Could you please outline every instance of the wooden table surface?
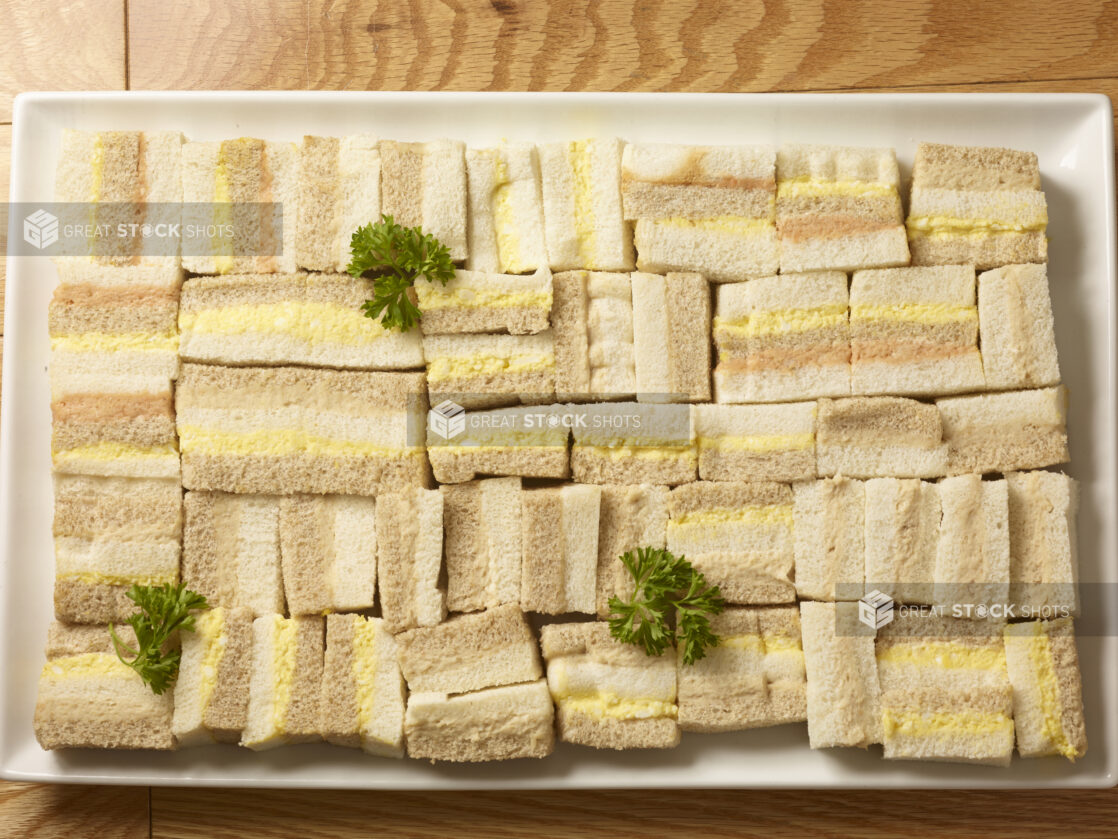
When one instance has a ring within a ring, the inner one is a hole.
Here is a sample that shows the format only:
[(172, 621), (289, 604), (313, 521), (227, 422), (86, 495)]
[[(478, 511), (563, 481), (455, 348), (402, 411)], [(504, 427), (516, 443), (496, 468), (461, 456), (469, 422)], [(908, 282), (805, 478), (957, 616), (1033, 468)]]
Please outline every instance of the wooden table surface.
[[(12, 95), (26, 90), (137, 89), (362, 89), (701, 91), (948, 90), (1105, 92), (1118, 102), (1118, 1), (1082, 0), (977, 3), (936, 0), (801, 0), (797, 2), (719, 2), (715, 0), (338, 0), (62, 0), (1, 0), (0, 28), (8, 45), (0, 62), (0, 194), (7, 194)], [(1030, 836), (1112, 837), (1118, 835), (1118, 791), (1080, 792), (617, 792), (440, 794), (224, 791), (0, 784), (0, 837), (182, 838), (221, 837), (449, 837), (604, 837), (636, 835), (797, 837), (982, 836), (991, 839)]]

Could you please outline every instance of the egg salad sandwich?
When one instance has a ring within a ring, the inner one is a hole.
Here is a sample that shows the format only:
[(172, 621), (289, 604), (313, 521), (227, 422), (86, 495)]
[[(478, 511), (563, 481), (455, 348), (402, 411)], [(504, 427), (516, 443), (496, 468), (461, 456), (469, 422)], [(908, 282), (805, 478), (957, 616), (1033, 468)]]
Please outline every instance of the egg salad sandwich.
[(1007, 480), (983, 480), (979, 475), (969, 474), (943, 479), (938, 485), (942, 515), (936, 555), (934, 598), (938, 604), (1002, 604), (1008, 602), (1010, 577), (1010, 542), (1009, 538)]
[(180, 332), (180, 355), (183, 360), (223, 365), (297, 365), (368, 370), (423, 369), (422, 337), (414, 330), (406, 332), (384, 328), (379, 322), (362, 315), (361, 304), (374, 296), (372, 280), (327, 274), (240, 274), (189, 279), (183, 286), (178, 321)]
[(553, 401), (555, 392), (555, 357), (553, 332), (547, 331), (529, 335), (473, 334), (424, 335), (423, 348), (427, 364), (427, 381), (432, 403), (437, 405), (448, 398), (465, 408), (488, 408), (520, 403), (533, 404)]
[(692, 406), (692, 418), (699, 456), (699, 478), (710, 481), (747, 481), (754, 480), (795, 481), (810, 480), (816, 476), (815, 436), (816, 402), (799, 402), (786, 404), (740, 405), (703, 404)]
[(551, 322), (555, 337), (556, 389), (559, 398), (572, 400), (632, 398), (636, 392), (632, 287), (629, 275), (617, 273), (570, 271), (554, 275), (554, 301), (551, 312)]
[(601, 487), (591, 485), (567, 484), (559, 487), (526, 489), (522, 494), (522, 575), (520, 605), (526, 611), (548, 614), (582, 613), (596, 613), (596, 590)]
[[(478, 476), (517, 476), (539, 478), (567, 478), (570, 473), (568, 446), (569, 429), (559, 423), (550, 426), (545, 420), (552, 407), (519, 407), (467, 412), (464, 430), (444, 436), (437, 433), (427, 433), (427, 451), (436, 481), (440, 484), (454, 484), (469, 481)], [(456, 416), (461, 415), (460, 405), (448, 401), (434, 405), (434, 412), (450, 411)]]
[(374, 605), (377, 548), (374, 499), (369, 497), (330, 495), (295, 495), (280, 499), (279, 525), (280, 553), (284, 588), (289, 614), (296, 615), (372, 609)]
[(375, 527), (381, 611), (385, 629), (394, 634), (418, 626), (434, 626), (446, 619), (445, 586), (440, 582), (443, 551), (443, 496), (439, 491), (413, 488), (402, 492), (387, 493), (376, 497)]
[(663, 549), (666, 545), (666, 532), (670, 491), (668, 487), (648, 484), (633, 485), (607, 485), (602, 487), (599, 515), (596, 610), (599, 618), (607, 618), (610, 612), (609, 601), (611, 596), (627, 597), (633, 593), (634, 579), (619, 559), (623, 554), (644, 547)]
[(820, 476), (843, 475), (862, 478), (883, 477), (937, 477), (946, 473), (948, 456), (940, 414), (936, 406), (901, 397), (853, 397), (844, 399), (819, 399), (817, 407), (816, 430), (817, 469)]
[(412, 629), (397, 636), (400, 667), (410, 691), (461, 694), (481, 689), (535, 681), (542, 677), (536, 638), (525, 616), (516, 604), (507, 604), (476, 613), (456, 616), (439, 625)]
[(979, 319), (976, 298), (974, 269), (968, 266), (938, 266), (855, 271), (850, 292), (851, 392), (858, 394), (931, 395), (972, 392), (985, 389), (982, 358), (978, 348)]
[(879, 591), (900, 603), (933, 603), (937, 547), (941, 515), (939, 488), (937, 484), (916, 479), (876, 478), (865, 481), (865, 526), (864, 535), (866, 592)]
[(528, 143), (504, 143), (497, 148), (466, 149), (466, 164), (469, 203), (467, 268), (477, 272), (515, 274), (532, 273), (549, 265), (545, 236), (539, 162), (535, 147)]
[(351, 258), (351, 237), (358, 228), (381, 217), (380, 187), (381, 163), (376, 136), (360, 134), (340, 138), (306, 135), (299, 146), (296, 248), (296, 262), (299, 268), (315, 271), (344, 273)]
[(54, 613), (59, 620), (74, 623), (104, 624), (123, 621), (135, 611), (135, 604), (125, 596), (132, 585), (155, 585), (178, 582), (182, 528), (182, 490), (175, 480), (56, 475), (54, 481), (54, 508), (53, 531), (55, 551)]
[(947, 474), (1006, 472), (1042, 468), (1067, 462), (1069, 458), (1067, 435), (1067, 388), (1059, 387), (945, 398), (935, 400), (942, 419), (943, 435), (948, 447)]
[(257, 617), (253, 622), (252, 669), (250, 676), (247, 717), (240, 745), (257, 751), (297, 743), (313, 742), (320, 739), (320, 708), (324, 662), (325, 632), (324, 619), (320, 616), (301, 616), (286, 618), (278, 614)]
[(909, 257), (898, 190), (899, 175), (895, 152), (890, 148), (862, 148), (809, 145), (786, 145), (778, 150), (776, 164), (776, 221), (780, 243), (780, 269), (782, 273), (827, 270), (849, 270), (907, 265)]
[(425, 454), (423, 421), (426, 415), (426, 387), (423, 373), (333, 371), (292, 367), (236, 368), (184, 364), (176, 394), (176, 412), (183, 463), (183, 483), (187, 488), (245, 493), (293, 494), (302, 492), (371, 495), (429, 483), (429, 469)]
[(296, 144), (243, 137), (219, 142), (186, 142), (182, 149), (183, 201), (213, 205), (212, 217), (204, 220), (218, 227), (232, 226), (232, 236), (214, 237), (206, 248), (197, 248), (183, 257), (183, 266), (187, 271), (198, 274), (253, 273), (293, 273), (296, 269), (297, 236), (299, 212), (299, 150)]
[(637, 400), (641, 402), (709, 402), (711, 357), (710, 344), (711, 306), (709, 284), (699, 274), (669, 274), (665, 276), (634, 272), (632, 279), (633, 325)]
[(1078, 609), (1078, 567), (1076, 525), (1078, 502), (1078, 483), (1062, 472), (1036, 471), (1007, 473), (1009, 550), (1010, 560), (1010, 601), (1032, 610), (1066, 608), (1074, 615)]
[(406, 689), (397, 660), (397, 644), (380, 619), (356, 614), (331, 614), (326, 616), (326, 642), (320, 700), (318, 729), (324, 740), (333, 744), (360, 749), (377, 756), (400, 758), (404, 757), (404, 722)]
[(715, 282), (733, 282), (776, 272), (780, 261), (775, 222), (775, 151), (770, 147), (714, 147), (653, 144), (628, 144), (622, 157), (622, 187), (626, 219), (635, 220), (635, 240), (639, 270), (652, 272), (695, 271)]
[(1006, 265), (978, 275), (978, 312), (986, 386), (993, 390), (1045, 387), (1059, 384), (1060, 377), (1046, 264)]
[(622, 142), (615, 138), (593, 138), (577, 141), (548, 143), (538, 146), (542, 185), (542, 201), (547, 249), (552, 271), (580, 269), (599, 271), (631, 271), (635, 265), (631, 232), (622, 212), (621, 177)]
[(1004, 766), (1010, 763), (1014, 744), (1013, 702), (1000, 623), (908, 614), (900, 616), (877, 632), (876, 650), (877, 666), (881, 692), (882, 739), (885, 759), (916, 759), (988, 764)]
[(1072, 762), (1086, 754), (1087, 743), (1083, 713), (1081, 680), (1073, 624), (1069, 618), (1051, 621), (1031, 621), (1006, 625), (1004, 637), (1006, 659), (1013, 696), (1013, 710), (1018, 752), (1025, 758), (1060, 754)]
[(515, 476), (479, 480), (439, 487), (443, 500), (444, 552), (447, 576), (446, 606), (450, 612), (473, 612), (510, 603), (519, 603), (522, 572), (522, 480)]
[(216, 607), (197, 615), (193, 632), (181, 633), (182, 657), (174, 689), (173, 733), (180, 746), (202, 745), (213, 742), (238, 743), (247, 723), (250, 675), (253, 671), (253, 616), (248, 609)]
[(799, 604), (806, 683), (806, 713), (810, 748), (815, 749), (842, 747), (863, 748), (882, 741), (881, 695), (876, 664), (874, 634), (858, 622), (858, 603), (805, 601)]
[(675, 650), (670, 648), (657, 657), (649, 657), (642, 649), (612, 639), (607, 622), (548, 624), (541, 630), (541, 645), (547, 668), (547, 684), (557, 708), (557, 728), (560, 741), (604, 749), (671, 748), (679, 744)]
[(825, 600), (858, 600), (864, 592), (866, 559), (866, 495), (864, 482), (840, 476), (793, 484), (793, 528), (794, 578), (797, 595), (802, 599)]
[(678, 721), (682, 731), (717, 732), (763, 727), (807, 720), (805, 667), (798, 608), (794, 605), (771, 607), (732, 607), (710, 618), (711, 628), (719, 638), (718, 646), (708, 650), (703, 658), (689, 665), (683, 664), (681, 649), (678, 666)]
[(183, 505), (185, 524), (183, 533), (182, 580), (189, 589), (205, 596), (210, 605), (233, 609), (244, 608), (255, 618), (285, 611), (285, 599), (280, 550), (280, 497), (193, 491), (185, 494)]
[(689, 405), (675, 404), (642, 404), (627, 402), (611, 402), (579, 407), (588, 422), (572, 427), (571, 469), (574, 479), (581, 483), (610, 484), (644, 484), (676, 485), (695, 481), (697, 473), (698, 457)]
[(48, 322), (51, 338), (52, 458), (55, 471), (63, 473), (140, 478), (179, 478), (180, 468), (174, 424), (172, 381), (178, 376), (177, 291), (174, 287), (146, 285), (101, 286), (89, 282), (58, 286), (48, 309)]
[(461, 141), (443, 139), (422, 143), (411, 143), (380, 140), (381, 173), (381, 212), (393, 217), (395, 222), (404, 227), (420, 227), (425, 234), (430, 234), (449, 249), (452, 261), (463, 262), (467, 257), (467, 181), (464, 145)]
[(713, 334), (718, 356), (713, 375), (715, 401), (724, 403), (747, 402), (777, 402), (825, 396), (844, 396), (850, 394), (850, 342), (847, 277), (839, 271), (761, 277), (745, 283), (718, 286)]
[[(121, 661), (114, 650), (107, 626), (75, 626), (56, 623), (51, 626), (47, 648), (47, 659), (40, 674), (33, 723), (36, 738), (42, 749), (85, 748), (110, 749), (146, 749), (169, 750), (175, 747), (172, 726), (173, 697), (170, 691), (156, 696), (137, 672)], [(117, 633), (125, 644), (135, 643), (130, 627), (124, 627)]]
[(916, 153), (906, 225), (913, 265), (970, 264), (981, 270), (1012, 264), (1043, 263), (1047, 261), (1047, 206), (1040, 184), (1039, 166), (1035, 153), (998, 148), (973, 147), (920, 143)]
[(445, 286), (429, 282), (420, 282), (414, 286), (418, 305), (422, 313), (420, 327), (424, 335), (445, 335), (469, 333), (508, 333), (512, 335), (529, 335), (542, 332), (548, 328), (553, 296), (551, 274), (545, 263), (535, 273), (527, 275), (502, 274), (494, 272), (456, 270), (454, 277)]
[(711, 584), (719, 586), (726, 602), (736, 604), (774, 604), (794, 602), (793, 565), (793, 497), (790, 485), (771, 482), (709, 482), (701, 481), (678, 487), (671, 492), (666, 538), (668, 550), (677, 556), (685, 556)]

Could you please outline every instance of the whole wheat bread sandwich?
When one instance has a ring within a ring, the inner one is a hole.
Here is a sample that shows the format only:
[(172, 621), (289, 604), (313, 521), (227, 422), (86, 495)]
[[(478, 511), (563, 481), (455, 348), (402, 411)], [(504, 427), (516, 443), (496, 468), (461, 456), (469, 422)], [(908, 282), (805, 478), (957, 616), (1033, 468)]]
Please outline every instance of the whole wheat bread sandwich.
[(865, 580), (867, 592), (878, 591), (901, 603), (929, 604), (933, 603), (936, 559), (941, 517), (939, 484), (915, 479), (875, 478), (865, 481)]
[(522, 494), (522, 570), (520, 605), (526, 611), (548, 614), (596, 613), (596, 592), (601, 486), (568, 484), (559, 487), (525, 489)]
[(1045, 610), (1066, 609), (1069, 616), (1078, 614), (1078, 567), (1076, 521), (1079, 499), (1078, 483), (1066, 474), (1041, 470), (1037, 471), (1007, 473), (1009, 550), (1010, 558), (1010, 601), (1039, 615)]
[(511, 603), (519, 603), (522, 571), (522, 480), (518, 477), (500, 477), (442, 486), (438, 488), (443, 498), (444, 551), (447, 577), (446, 607), (452, 613), (477, 611)]
[(193, 631), (181, 633), (182, 657), (174, 688), (174, 710), (172, 729), (179, 746), (201, 745), (214, 742), (238, 743), (247, 723), (250, 679), (253, 668), (253, 616), (248, 609), (217, 607), (206, 611), (196, 617)]
[(424, 281), (414, 286), (418, 305), (421, 312), (420, 327), (424, 335), (450, 335), (470, 333), (506, 333), (514, 335), (527, 335), (542, 332), (548, 328), (553, 298), (551, 273), (545, 264), (532, 274), (522, 275), (473, 270), (457, 270), (451, 280), (444, 285)]
[(816, 421), (816, 450), (818, 475), (823, 476), (843, 475), (862, 478), (883, 477), (939, 477), (947, 472), (948, 448), (944, 441), (944, 429), (937, 406), (902, 397), (853, 397), (844, 399), (822, 399), (818, 401)]
[(437, 405), (449, 399), (465, 408), (489, 408), (520, 404), (539, 404), (553, 401), (555, 393), (555, 357), (553, 332), (547, 330), (536, 334), (522, 335), (498, 334), (464, 334), (424, 335), (423, 348), (427, 366), (427, 382), (432, 403)]
[(636, 392), (632, 283), (629, 274), (580, 271), (567, 271), (554, 276), (554, 299), (550, 317), (555, 338), (556, 390), (559, 399), (578, 401), (632, 398)]
[(381, 140), (379, 146), (381, 161), (381, 211), (403, 227), (420, 227), (425, 234), (431, 234), (448, 249), (452, 260), (460, 263), (466, 260), (468, 253), (467, 226), (467, 183), (464, 142), (455, 140), (442, 139), (423, 143)]
[(417, 626), (435, 626), (446, 618), (445, 584), (441, 582), (443, 547), (443, 496), (439, 491), (414, 488), (403, 492), (386, 493), (377, 497), (375, 512), (375, 526), (381, 611), (385, 628), (394, 635)]
[(596, 603), (598, 618), (607, 618), (610, 612), (609, 599), (614, 596), (625, 598), (633, 596), (635, 581), (620, 559), (623, 554), (645, 547), (663, 549), (666, 545), (666, 534), (670, 491), (668, 487), (649, 484), (632, 485), (606, 485), (601, 487), (599, 518)]
[(816, 474), (815, 437), (816, 402), (799, 402), (783, 404), (733, 405), (704, 404), (692, 406), (692, 418), (699, 455), (699, 478), (711, 481), (750, 481), (754, 480), (799, 481), (813, 479)]
[(321, 689), (324, 663), (325, 625), (322, 616), (301, 616), (286, 618), (278, 614), (257, 617), (253, 622), (252, 669), (250, 677), (247, 717), (240, 744), (257, 751), (291, 744), (321, 740), (320, 721)]
[(698, 455), (689, 405), (680, 404), (646, 404), (627, 402), (609, 402), (583, 406), (572, 406), (586, 421), (572, 426), (571, 470), (575, 481), (582, 483), (609, 484), (652, 484), (677, 485), (694, 481), (697, 475)]
[(530, 143), (505, 143), (497, 147), (480, 149), (470, 148), (465, 152), (468, 187), (468, 270), (488, 273), (527, 274), (549, 266), (545, 235), (539, 161), (535, 147)]
[(710, 348), (711, 306), (709, 285), (702, 276), (694, 273), (659, 275), (634, 272), (632, 279), (634, 345), (637, 400), (641, 402), (701, 402), (710, 400), (711, 357)]

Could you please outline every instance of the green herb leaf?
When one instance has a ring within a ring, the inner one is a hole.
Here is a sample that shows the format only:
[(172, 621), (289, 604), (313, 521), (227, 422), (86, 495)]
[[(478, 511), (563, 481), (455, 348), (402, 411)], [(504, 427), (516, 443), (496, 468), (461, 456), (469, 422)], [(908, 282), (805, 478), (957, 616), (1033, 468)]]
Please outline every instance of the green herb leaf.
[(374, 283), (374, 297), (363, 304), (362, 310), (367, 317), (378, 319), (385, 328), (406, 331), (412, 328), (420, 318), (420, 312), (409, 292), (418, 278), (423, 277), (429, 282), (438, 282), (445, 286), (454, 276), (454, 267), (449, 250), (432, 235), (423, 233), (420, 227), (406, 228), (396, 223), (391, 215), (382, 215), (381, 220), (358, 228), (351, 237), (351, 260), (346, 270), (354, 277), (370, 277)]
[(119, 659), (137, 672), (155, 694), (160, 695), (168, 689), (177, 677), (181, 656), (180, 649), (163, 650), (175, 630), (190, 631), (194, 629), (195, 617), (191, 612), (209, 607), (205, 597), (187, 589), (183, 583), (173, 584), (168, 583), (158, 586), (132, 586), (125, 595), (136, 604), (140, 611), (130, 616), (126, 621), (136, 631), (137, 647), (133, 648), (125, 644), (110, 624), (110, 634)]

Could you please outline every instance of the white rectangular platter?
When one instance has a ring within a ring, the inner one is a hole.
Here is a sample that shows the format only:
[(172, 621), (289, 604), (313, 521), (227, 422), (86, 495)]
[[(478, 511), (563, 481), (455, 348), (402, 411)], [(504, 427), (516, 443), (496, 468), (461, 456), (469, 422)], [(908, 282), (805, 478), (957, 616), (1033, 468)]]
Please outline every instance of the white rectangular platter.
[[(1037, 152), (1049, 209), (1050, 277), (1061, 365), (1070, 393), (1071, 474), (1082, 484), (1078, 532), (1081, 579), (1103, 593), (1086, 599), (1084, 622), (1096, 630), (1079, 641), (1089, 746), (1087, 757), (1073, 765), (1061, 759), (1015, 760), (1009, 769), (883, 761), (880, 749), (810, 751), (804, 724), (721, 735), (685, 735), (681, 747), (671, 751), (612, 753), (562, 744), (547, 760), (460, 766), (386, 760), (326, 745), (290, 747), (260, 754), (223, 745), (170, 753), (44, 752), (33, 739), (32, 714), (52, 600), (51, 494), (47, 306), (57, 275), (48, 258), (8, 257), (0, 465), (0, 773), (11, 780), (215, 786), (434, 789), (495, 788), (716, 787), (1103, 787), (1118, 782), (1118, 494), (1116, 484), (1115, 296), (1116, 292), (1114, 147), (1110, 103), (1103, 95), (1039, 94), (922, 94), (832, 95), (281, 93), (192, 93), (28, 94), (16, 100), (11, 190), (12, 202), (51, 201), (61, 129), (180, 130), (193, 140), (217, 140), (247, 135), (279, 140), (367, 132), (402, 141), (451, 137), (486, 145), (502, 139), (541, 141), (614, 134), (628, 140), (702, 144), (771, 144), (798, 142), (895, 147), (906, 182), (918, 141), (1003, 146)], [(10, 237), (21, 234), (13, 218)]]

